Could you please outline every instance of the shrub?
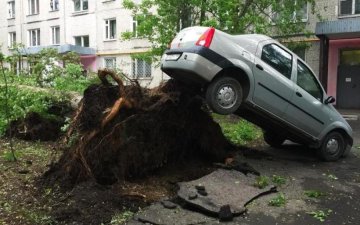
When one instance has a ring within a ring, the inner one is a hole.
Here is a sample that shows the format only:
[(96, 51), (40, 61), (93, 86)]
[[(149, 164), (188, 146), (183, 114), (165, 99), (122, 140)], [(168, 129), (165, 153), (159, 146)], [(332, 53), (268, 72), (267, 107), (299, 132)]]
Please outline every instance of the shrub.
[(69, 63), (70, 64), (66, 64), (65, 68), (65, 72), (64, 76), (70, 77), (73, 78), (79, 78), (83, 76), (83, 69), (81, 65), (77, 64)]
[[(19, 88), (15, 86), (11, 86), (9, 89), (9, 98), (8, 100), (10, 108), (10, 121), (19, 118), (24, 118), (27, 113), (32, 112), (36, 112), (42, 115), (46, 115), (48, 107), (54, 102), (60, 101), (64, 100), (61, 97), (49, 91), (42, 91), (30, 88)], [(0, 135), (4, 134), (7, 125), (5, 115), (5, 98), (1, 94), (0, 99)]]
[(74, 91), (79, 93), (83, 93), (83, 92), (89, 85), (97, 82), (99, 78), (95, 77), (87, 78), (88, 77), (81, 76), (78, 78), (73, 78), (70, 76), (61, 76), (56, 78), (55, 79), (54, 83), (54, 87), (56, 90), (63, 91)]

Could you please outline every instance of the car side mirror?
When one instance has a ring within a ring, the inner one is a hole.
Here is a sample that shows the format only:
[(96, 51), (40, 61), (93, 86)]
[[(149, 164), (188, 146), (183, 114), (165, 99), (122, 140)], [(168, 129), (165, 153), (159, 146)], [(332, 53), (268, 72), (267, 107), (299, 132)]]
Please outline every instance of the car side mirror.
[(330, 97), (327, 97), (324, 103), (327, 104), (331, 104), (335, 102), (335, 98), (332, 96), (328, 96)]

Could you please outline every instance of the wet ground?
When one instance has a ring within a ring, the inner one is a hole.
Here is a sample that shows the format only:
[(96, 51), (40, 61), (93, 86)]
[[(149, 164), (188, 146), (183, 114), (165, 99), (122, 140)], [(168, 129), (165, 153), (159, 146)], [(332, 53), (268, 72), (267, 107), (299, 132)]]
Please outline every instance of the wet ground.
[[(313, 150), (294, 144), (288, 143), (280, 149), (275, 149), (264, 145), (250, 150), (246, 157), (246, 161), (263, 175), (269, 179), (269, 185), (273, 184), (272, 178), (276, 177), (282, 182), (278, 182), (277, 187), (278, 193), (274, 193), (263, 196), (255, 200), (246, 206), (247, 211), (244, 215), (236, 217), (230, 222), (221, 222), (216, 218), (211, 218), (200, 220), (202, 224), (237, 224), (252, 225), (275, 224), (331, 224), (335, 225), (344, 224), (359, 224), (360, 218), (360, 179), (360, 120), (349, 121), (354, 130), (354, 136), (355, 140), (352, 152), (347, 158), (343, 158), (336, 162), (323, 162), (318, 160)], [(193, 215), (198, 219), (199, 215), (189, 211), (189, 213), (179, 210), (181, 217), (176, 219), (172, 224), (189, 224), (185, 221), (194, 221), (190, 219)], [(272, 206), (268, 203), (277, 198), (281, 193), (284, 197), (278, 206)], [(157, 209), (161, 211), (162, 207), (159, 205)], [(164, 209), (165, 215), (170, 215), (165, 211), (169, 209)]]

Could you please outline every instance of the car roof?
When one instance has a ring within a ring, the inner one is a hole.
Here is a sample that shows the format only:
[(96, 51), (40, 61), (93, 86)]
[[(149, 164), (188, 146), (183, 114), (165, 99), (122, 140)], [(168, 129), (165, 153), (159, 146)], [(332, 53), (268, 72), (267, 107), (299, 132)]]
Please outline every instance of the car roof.
[(234, 35), (235, 38), (240, 39), (253, 40), (251, 41), (260, 42), (265, 41), (273, 38), (270, 37), (265, 35), (257, 34), (243, 34), (241, 35)]

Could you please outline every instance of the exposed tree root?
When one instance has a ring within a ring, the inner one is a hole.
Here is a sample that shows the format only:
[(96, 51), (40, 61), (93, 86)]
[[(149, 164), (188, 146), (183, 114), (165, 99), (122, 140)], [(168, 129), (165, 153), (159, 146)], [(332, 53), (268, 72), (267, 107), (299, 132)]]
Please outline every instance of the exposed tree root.
[[(198, 157), (202, 159), (213, 159), (220, 162), (225, 159), (228, 153), (233, 147), (222, 134), (220, 126), (213, 120), (197, 91), (172, 80), (165, 83), (154, 89), (141, 88), (137, 82), (133, 82), (128, 86), (124, 86), (122, 80), (112, 71), (99, 71), (98, 75), (102, 83), (98, 85), (91, 85), (84, 93), (84, 97), (78, 110), (75, 114), (68, 135), (67, 141), (72, 140), (72, 146), (66, 149), (58, 162), (53, 165), (45, 175), (48, 181), (59, 181), (63, 184), (73, 185), (82, 181), (93, 178), (99, 183), (108, 184), (131, 177), (145, 175), (150, 172), (161, 167), (167, 163), (175, 163), (191, 157)], [(107, 79), (108, 75), (117, 83), (115, 87)]]

